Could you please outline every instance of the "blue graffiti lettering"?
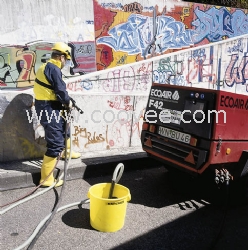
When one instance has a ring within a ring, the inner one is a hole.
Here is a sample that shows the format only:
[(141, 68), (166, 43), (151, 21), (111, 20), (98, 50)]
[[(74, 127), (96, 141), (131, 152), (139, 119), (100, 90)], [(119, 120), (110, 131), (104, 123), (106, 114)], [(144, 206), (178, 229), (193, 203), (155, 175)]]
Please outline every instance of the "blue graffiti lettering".
[(248, 54), (247, 56), (245, 52), (245, 55), (237, 68), (235, 66), (238, 61), (239, 57), (237, 54), (233, 54), (231, 57), (230, 63), (226, 69), (224, 83), (229, 87), (233, 87), (234, 84), (240, 84), (244, 85), (248, 79)]
[[(153, 30), (154, 30), (153, 19), (152, 17), (143, 16), (139, 14), (131, 14), (128, 19), (127, 22), (116, 26), (108, 32), (109, 36), (104, 36), (97, 39), (97, 44), (104, 44), (109, 46), (116, 51), (121, 51), (126, 52), (130, 55), (138, 54), (139, 53), (144, 54), (146, 49), (150, 44), (154, 37)], [(157, 27), (155, 37), (156, 35), (156, 40), (155, 44), (157, 53), (162, 53), (171, 48), (179, 49), (193, 45), (193, 41), (192, 37), (195, 33), (195, 30), (185, 29), (185, 25), (181, 22), (177, 22), (174, 18), (166, 16), (158, 16), (156, 19)]]
[(198, 43), (207, 38), (211, 42), (220, 41), (225, 36), (230, 38), (248, 33), (248, 14), (246, 14), (241, 10), (236, 10), (232, 14), (224, 7), (217, 9), (215, 6), (205, 11), (200, 10), (198, 6), (194, 11), (197, 18), (192, 23), (193, 26), (195, 26), (196, 34), (193, 41), (194, 43)]
[(93, 86), (92, 82), (88, 79), (84, 80), (80, 83), (81, 88), (85, 89), (86, 90), (90, 90), (94, 87)]
[(243, 46), (241, 42), (241, 39), (239, 39), (237, 45), (233, 45), (232, 47), (228, 47), (227, 52), (231, 54), (231, 53), (235, 52), (239, 52), (243, 53)]

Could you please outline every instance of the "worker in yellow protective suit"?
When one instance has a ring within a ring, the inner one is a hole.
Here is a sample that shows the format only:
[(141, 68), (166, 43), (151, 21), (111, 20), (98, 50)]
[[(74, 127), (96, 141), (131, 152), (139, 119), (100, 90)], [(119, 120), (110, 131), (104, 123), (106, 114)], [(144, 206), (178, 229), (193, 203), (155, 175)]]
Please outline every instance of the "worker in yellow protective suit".
[[(66, 121), (61, 114), (63, 109), (66, 107), (72, 108), (72, 103), (66, 89), (66, 85), (62, 78), (62, 74), (61, 70), (71, 58), (70, 47), (66, 44), (62, 42), (57, 42), (52, 48), (51, 58), (48, 62), (41, 65), (37, 72), (34, 87), (35, 104), (36, 114), (41, 117), (40, 124), (44, 127), (45, 133), (45, 138), (47, 145), (47, 149), (43, 159), (41, 170), (41, 176), (40, 183), (44, 186), (51, 186), (55, 181), (53, 174), (50, 174), (54, 168), (58, 156), (62, 154), (63, 159), (65, 156), (65, 144), (67, 144), (67, 149), (69, 150), (71, 146), (69, 137), (70, 133), (66, 129)], [(71, 152), (71, 158), (75, 159), (80, 157), (81, 153)], [(63, 184), (63, 180), (61, 180), (55, 185), (59, 186)], [(65, 134), (66, 132), (68, 136), (68, 140), (65, 142)]]

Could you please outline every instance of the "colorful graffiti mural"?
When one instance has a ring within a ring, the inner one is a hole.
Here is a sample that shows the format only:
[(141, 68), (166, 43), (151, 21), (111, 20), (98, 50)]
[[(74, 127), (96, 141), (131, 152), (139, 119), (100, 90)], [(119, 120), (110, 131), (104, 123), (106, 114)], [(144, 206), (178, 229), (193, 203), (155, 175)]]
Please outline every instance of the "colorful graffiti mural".
[[(109, 36), (100, 37), (96, 41), (97, 44), (103, 44), (109, 46), (116, 51), (121, 51), (126, 52), (130, 55), (135, 55), (140, 54), (144, 57), (147, 55), (144, 53), (149, 53), (149, 48), (152, 44), (153, 38), (156, 52), (161, 54), (165, 52), (169, 49), (180, 49), (188, 47), (193, 45), (193, 37), (196, 31), (192, 30), (186, 30), (184, 24), (176, 21), (173, 17), (163, 16), (156, 17), (155, 21), (152, 17), (143, 16), (139, 14), (131, 14), (128, 18), (127, 22), (116, 26), (108, 31)], [(153, 22), (155, 22), (156, 33), (153, 32), (154, 28)]]
[[(129, 62), (133, 62), (143, 60), (152, 57), (188, 48), (219, 41), (248, 33), (248, 10), (229, 8), (224, 7), (190, 3), (181, 3), (170, 1), (175, 5), (169, 9), (167, 3), (160, 1), (160, 10), (158, 5), (150, 6), (145, 6), (145, 2), (134, 2), (123, 5), (115, 2), (111, 4), (106, 1), (94, 1), (94, 6), (98, 6), (94, 10), (94, 16), (101, 16), (105, 27), (105, 32), (96, 37), (97, 50), (100, 46), (102, 51), (111, 48), (112, 53), (112, 57), (109, 57), (109, 63), (104, 63), (105, 68), (117, 66), (117, 62), (112, 59), (117, 57), (122, 58)], [(111, 21), (106, 14), (107, 11), (113, 15)], [(101, 64), (101, 57), (97, 57), (97, 63)], [(95, 29), (97, 30), (102, 26), (95, 24)]]
[(194, 5), (194, 13), (196, 18), (192, 21), (192, 25), (195, 26), (196, 35), (194, 37), (194, 43), (198, 44), (205, 39), (209, 42), (213, 42), (220, 41), (223, 39), (230, 38), (242, 35), (248, 33), (248, 18), (247, 20), (248, 15), (245, 10), (233, 9), (229, 10), (228, 8), (224, 7), (218, 8), (212, 7), (206, 10), (201, 10), (202, 6)]
[[(8, 37), (13, 36), (14, 45), (0, 45), (0, 88), (21, 88), (32, 87), (38, 67), (50, 57), (52, 43), (44, 41), (67, 41), (72, 50), (72, 61), (70, 69), (64, 69), (64, 75), (70, 77), (140, 61), (153, 57), (188, 48), (219, 41), (248, 33), (248, 10), (239, 9), (185, 2), (159, 0), (155, 5), (152, 1), (124, 1), (114, 0), (110, 2), (103, 0), (94, 0), (86, 2), (90, 13), (80, 5), (75, 13), (70, 12), (67, 16), (59, 16), (54, 5), (39, 6), (42, 16), (36, 8), (35, 12), (34, 23), (17, 14), (4, 28), (1, 23), (1, 41), (9, 41)], [(64, 1), (60, 1), (57, 6), (64, 14)], [(83, 88), (90, 89), (92, 85), (84, 82)], [(181, 83), (186, 79), (179, 79), (173, 80)], [(87, 12), (86, 18), (81, 14), (80, 9), (83, 13)], [(7, 32), (10, 28), (14, 30), (11, 34)], [(171, 72), (170, 82), (175, 74)], [(194, 54), (191, 62), (196, 60)], [(17, 5), (22, 9), (24, 5)], [(25, 11), (30, 12), (29, 7)], [(68, 86), (72, 90), (76, 89)]]
[[(12, 46), (4, 47), (0, 48), (0, 88), (15, 88), (32, 87), (34, 83), (36, 72), (40, 65), (50, 59), (52, 43), (39, 42), (37, 43), (28, 44), (25, 46)], [(66, 71), (63, 72), (66, 77), (76, 75), (80, 75), (96, 71), (95, 52), (95, 46), (94, 42), (88, 41), (83, 42), (69, 42), (68, 44), (72, 50), (72, 61), (70, 69), (67, 73)]]

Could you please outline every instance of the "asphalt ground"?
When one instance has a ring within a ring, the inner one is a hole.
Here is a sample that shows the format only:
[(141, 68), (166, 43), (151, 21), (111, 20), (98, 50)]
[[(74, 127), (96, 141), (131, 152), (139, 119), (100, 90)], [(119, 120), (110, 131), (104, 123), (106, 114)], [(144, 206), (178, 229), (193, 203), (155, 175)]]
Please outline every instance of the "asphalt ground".
[[(145, 249), (158, 250), (199, 250), (212, 249), (239, 250), (248, 249), (248, 206), (230, 205), (224, 203), (226, 196), (218, 196), (219, 204), (214, 204), (210, 198), (216, 194), (203, 183), (199, 183), (182, 175), (172, 179), (165, 166), (159, 166), (154, 162), (144, 168), (135, 168), (143, 165), (133, 161), (124, 163), (125, 169), (119, 183), (129, 189), (131, 194), (131, 199), (127, 204), (127, 210), (124, 227), (113, 233), (99, 231), (92, 228), (90, 222), (90, 213), (89, 204), (75, 205), (57, 213), (53, 219), (37, 240), (33, 249), (38, 250), (63, 249), (83, 249), (87, 250), (98, 249), (104, 250), (111, 249), (120, 250), (124, 249), (133, 250)], [(6, 250), (15, 249), (26, 241), (34, 231), (37, 226), (53, 209), (61, 195), (62, 187), (58, 187), (17, 206), (1, 215), (1, 243), (0, 248)], [(94, 177), (90, 175), (84, 178), (66, 181), (65, 187), (61, 200), (60, 207), (85, 200), (91, 187), (100, 183), (111, 182), (112, 174), (116, 164), (115, 162), (108, 173), (102, 173)], [(0, 201), (2, 205), (15, 200), (32, 191), (33, 187), (2, 191)], [(39, 189), (38, 192), (45, 189)]]

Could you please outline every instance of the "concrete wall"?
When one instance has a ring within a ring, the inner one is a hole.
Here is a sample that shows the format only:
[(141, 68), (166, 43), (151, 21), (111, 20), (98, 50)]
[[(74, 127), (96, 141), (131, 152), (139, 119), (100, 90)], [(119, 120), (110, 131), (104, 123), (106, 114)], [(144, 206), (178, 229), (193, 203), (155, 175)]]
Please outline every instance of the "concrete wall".
[[(248, 72), (246, 54), (248, 49), (247, 36), (232, 39), (232, 37), (248, 33), (247, 24), (247, 10), (232, 9), (173, 1), (159, 1), (155, 7), (153, 1), (141, 1), (137, 2), (127, 1), (88, 1), (73, 0), (69, 2), (64, 0), (20, 1), (10, 4), (7, 0), (2, 2), (0, 16), (3, 21), (0, 25), (1, 42), (0, 57), (0, 161), (32, 159), (42, 156), (45, 149), (44, 140), (35, 141), (33, 124), (29, 122), (27, 113), (31, 115), (31, 107), (33, 96), (32, 88), (36, 70), (50, 55), (52, 43), (56, 41), (65, 41), (71, 46), (73, 54), (72, 69), (63, 69), (69, 93), (84, 111), (83, 115), (76, 114), (72, 130), (73, 148), (83, 153), (100, 151), (116, 149), (124, 150), (129, 147), (140, 147), (140, 133), (142, 125), (143, 113), (152, 81), (162, 83), (218, 89), (241, 93), (247, 95)], [(211, 43), (229, 38), (223, 44)]]
[(67, 1), (63, 0), (24, 0), (14, 1), (2, 0), (1, 3), (0, 13), (1, 21), (0, 25), (1, 37), (1, 44), (19, 45), (28, 43), (33, 41), (42, 40), (53, 42), (60, 41), (94, 41), (94, 24), (93, 1), (89, 0), (88, 1), (74, 0)]

